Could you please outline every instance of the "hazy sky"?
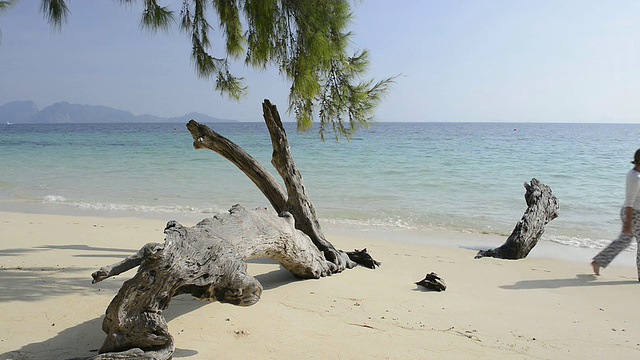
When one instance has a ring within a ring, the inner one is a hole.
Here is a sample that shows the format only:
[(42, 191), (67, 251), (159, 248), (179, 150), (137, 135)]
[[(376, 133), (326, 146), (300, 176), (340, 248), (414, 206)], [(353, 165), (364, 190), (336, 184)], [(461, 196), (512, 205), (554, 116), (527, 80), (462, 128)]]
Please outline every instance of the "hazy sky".
[[(415, 0), (409, 1), (367, 0), (354, 4), (354, 49), (368, 48), (372, 62), (369, 77), (378, 79), (400, 74), (390, 93), (377, 112), (377, 119), (384, 121), (628, 122), (640, 122), (640, 0), (503, 0)], [(130, 111), (138, 115), (179, 116), (194, 111), (221, 118), (261, 122), (261, 101), (267, 97), (285, 113), (289, 85), (273, 70), (263, 72), (246, 69), (239, 64), (235, 68), (236, 74), (246, 77), (250, 95), (238, 103), (221, 96), (214, 90), (214, 84), (197, 78), (190, 57), (190, 40), (179, 32), (148, 34), (139, 28), (140, 6), (126, 7), (112, 1), (69, 0), (71, 16), (60, 32), (52, 31), (39, 12), (39, 0), (23, 0), (0, 17), (0, 105), (13, 100), (34, 100), (40, 109), (59, 101), (82, 104), (104, 105)], [(180, 1), (159, 1), (179, 12)]]

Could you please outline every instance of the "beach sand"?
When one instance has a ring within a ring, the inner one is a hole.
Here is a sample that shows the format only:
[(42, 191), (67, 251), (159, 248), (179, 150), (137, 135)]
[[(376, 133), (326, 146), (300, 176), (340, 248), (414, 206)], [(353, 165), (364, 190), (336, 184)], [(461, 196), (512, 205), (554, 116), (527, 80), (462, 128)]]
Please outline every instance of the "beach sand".
[[(495, 259), (474, 259), (476, 250), (450, 246), (425, 246), (369, 237), (326, 233), (336, 247), (346, 250), (366, 248), (383, 266), (374, 270), (358, 267), (324, 279), (299, 281), (271, 261), (251, 261), (248, 268), (265, 287), (260, 302), (245, 309), (226, 304), (202, 302), (183, 295), (175, 298), (164, 313), (176, 342), (175, 359), (548, 359), (640, 359), (640, 288), (634, 267), (614, 263), (597, 278), (591, 274), (588, 260), (576, 262), (535, 257), (514, 261)], [(149, 219), (88, 217), (1, 212), (2, 238), (0, 245), (0, 359), (70, 359), (95, 355), (105, 336), (100, 327), (104, 311), (124, 281), (133, 275), (134, 270), (92, 286), (90, 274), (101, 266), (116, 262), (133, 253), (148, 242), (162, 242), (165, 221)], [(449, 286), (445, 292), (427, 291), (413, 284), (430, 272), (437, 272)], [(469, 234), (446, 234), (451, 238), (481, 236)], [(505, 238), (495, 237), (495, 246), (501, 245)], [(424, 236), (439, 237), (438, 232)]]

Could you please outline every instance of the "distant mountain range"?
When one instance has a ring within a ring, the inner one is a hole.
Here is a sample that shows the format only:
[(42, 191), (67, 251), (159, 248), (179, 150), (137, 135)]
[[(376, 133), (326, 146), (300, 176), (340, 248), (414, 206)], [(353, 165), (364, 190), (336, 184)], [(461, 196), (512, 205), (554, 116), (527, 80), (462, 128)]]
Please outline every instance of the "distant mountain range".
[(13, 101), (0, 106), (0, 123), (116, 123), (123, 123), (144, 122), (148, 123), (161, 122), (188, 122), (191, 118), (203, 123), (212, 122), (235, 122), (235, 120), (220, 119), (203, 114), (197, 113), (190, 113), (183, 116), (166, 118), (150, 115), (135, 115), (131, 112), (103, 106), (72, 104), (65, 102), (59, 102), (39, 110), (33, 101)]

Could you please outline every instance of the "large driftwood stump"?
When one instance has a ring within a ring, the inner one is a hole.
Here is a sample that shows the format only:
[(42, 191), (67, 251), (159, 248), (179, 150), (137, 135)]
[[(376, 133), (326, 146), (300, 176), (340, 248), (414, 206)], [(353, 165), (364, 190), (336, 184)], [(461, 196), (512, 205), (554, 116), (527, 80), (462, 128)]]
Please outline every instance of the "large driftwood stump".
[(168, 306), (172, 297), (181, 294), (190, 294), (199, 299), (207, 301), (217, 301), (242, 306), (254, 305), (260, 298), (263, 286), (247, 272), (246, 260), (256, 258), (271, 258), (300, 278), (315, 278), (331, 274), (333, 265), (305, 234), (295, 228), (295, 222), (290, 213), (275, 214), (272, 210), (260, 209), (249, 211), (236, 204), (225, 214), (205, 219), (193, 227), (185, 227), (174, 221), (170, 221), (165, 228), (165, 242), (147, 244), (136, 254), (118, 263), (101, 268), (92, 274), (95, 283), (138, 266), (137, 274), (125, 283), (107, 309), (102, 330), (108, 335), (95, 359), (170, 359), (175, 347), (174, 342), (162, 313)]
[(494, 249), (484, 250), (480, 250), (475, 258), (490, 257), (508, 259), (520, 259), (525, 258), (538, 242), (544, 232), (545, 225), (558, 216), (559, 205), (557, 199), (552, 193), (550, 187), (533, 178), (529, 184), (525, 183), (525, 200), (528, 207), (520, 220), (516, 225), (512, 233), (503, 245)]
[(264, 118), (271, 136), (273, 149), (272, 163), (284, 181), (285, 188), (260, 164), (240, 147), (207, 127), (192, 120), (186, 125), (193, 136), (195, 149), (206, 148), (215, 151), (233, 163), (249, 177), (269, 200), (273, 208), (248, 211), (239, 205), (232, 206), (230, 213), (206, 219), (192, 227), (185, 227), (172, 220), (166, 226), (164, 243), (149, 243), (133, 255), (116, 264), (105, 266), (92, 274), (94, 283), (122, 273), (135, 267), (139, 267), (135, 276), (125, 282), (107, 309), (102, 328), (107, 337), (94, 360), (119, 359), (170, 359), (175, 349), (174, 339), (169, 333), (167, 323), (162, 314), (174, 296), (181, 294), (190, 294), (199, 299), (248, 306), (255, 304), (261, 297), (262, 285), (247, 273), (246, 259), (269, 258), (275, 260), (298, 278), (318, 278), (340, 272), (360, 264), (372, 268), (381, 265), (364, 250), (347, 253), (337, 249), (324, 237), (314, 208), (306, 193), (301, 175), (292, 157), (286, 135), (276, 107), (266, 100), (263, 104)]

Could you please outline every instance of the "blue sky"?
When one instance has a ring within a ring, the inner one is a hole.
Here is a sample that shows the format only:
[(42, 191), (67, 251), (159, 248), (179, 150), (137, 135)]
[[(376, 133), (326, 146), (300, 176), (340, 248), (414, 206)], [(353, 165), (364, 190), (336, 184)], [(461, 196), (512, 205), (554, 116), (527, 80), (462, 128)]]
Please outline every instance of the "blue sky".
[[(376, 116), (379, 121), (498, 121), (521, 122), (640, 122), (640, 0), (553, 0), (523, 1), (503, 0), (465, 1), (420, 0), (404, 1), (371, 0), (354, 2), (354, 49), (367, 48), (372, 60), (369, 77), (378, 79), (400, 74)], [(197, 78), (190, 59), (189, 38), (178, 32), (149, 34), (139, 28), (140, 8), (123, 6), (114, 1), (89, 1), (69, 0), (71, 16), (60, 32), (52, 31), (39, 12), (39, 0), (23, 0), (0, 17), (0, 104), (16, 100), (34, 100), (40, 109), (59, 101), (82, 104), (105, 105), (141, 114), (179, 116), (194, 111), (221, 118), (261, 122), (261, 101), (267, 97), (285, 113), (289, 85), (274, 70), (258, 71), (236, 66), (234, 72), (246, 78), (250, 94), (238, 104), (216, 93), (212, 83)], [(159, 2), (179, 11), (180, 0)]]

